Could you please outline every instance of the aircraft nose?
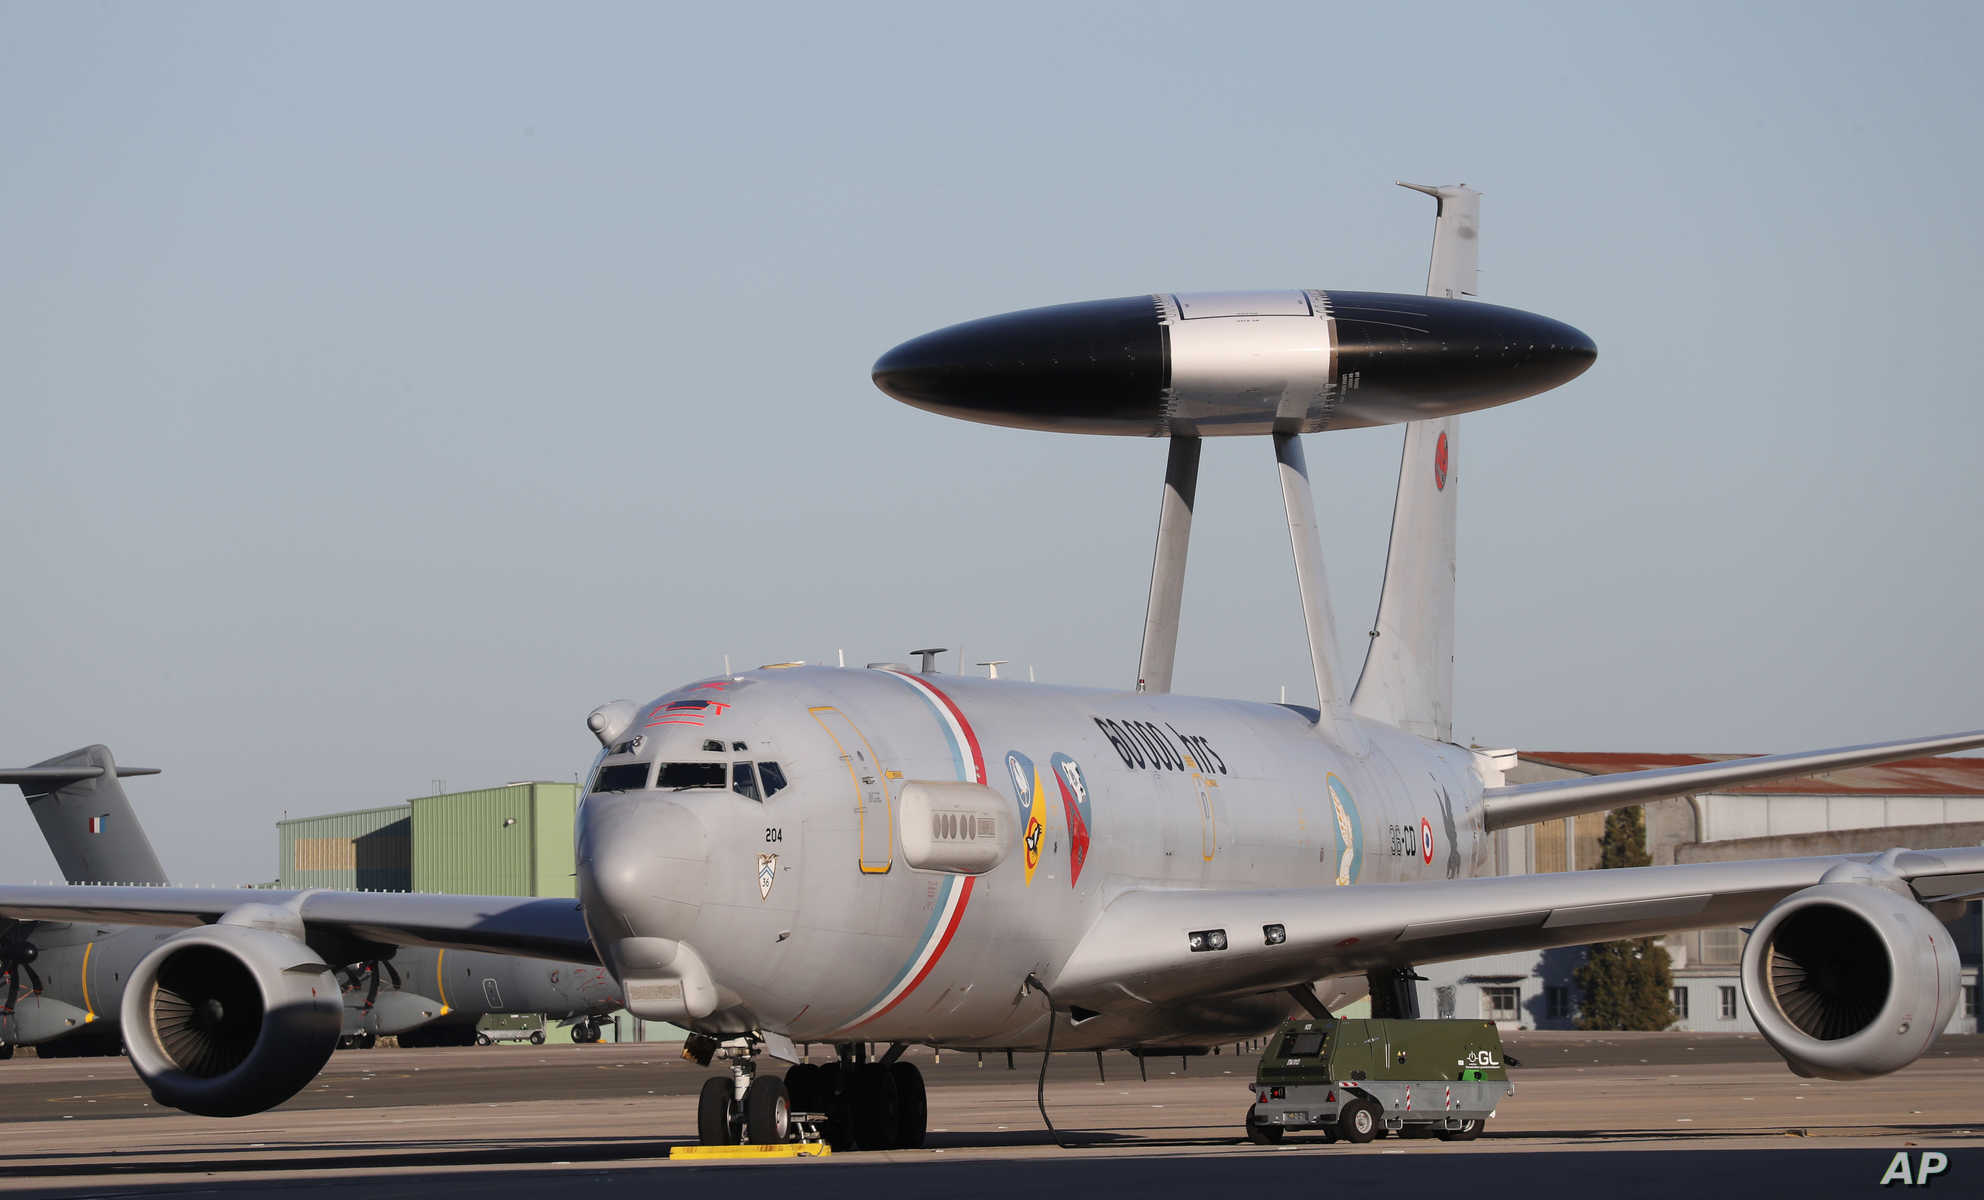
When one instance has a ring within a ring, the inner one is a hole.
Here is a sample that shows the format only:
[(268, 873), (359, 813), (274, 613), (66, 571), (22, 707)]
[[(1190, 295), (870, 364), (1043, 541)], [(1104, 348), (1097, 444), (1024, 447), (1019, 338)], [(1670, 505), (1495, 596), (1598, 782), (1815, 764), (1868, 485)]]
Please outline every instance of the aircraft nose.
[(1590, 337), (1573, 326), (1538, 314), (1472, 301), (1331, 290), (1328, 294), (1334, 325), (1338, 375), (1343, 384), (1335, 427), (1388, 423), (1412, 416), (1429, 417), (1476, 410), (1544, 392), (1579, 376), (1596, 360), (1596, 345)]
[(709, 834), (703, 818), (689, 806), (648, 792), (589, 795), (579, 815), (577, 877), (579, 892), (595, 940), (603, 944), (629, 936), (683, 939), (694, 926), (705, 893)]

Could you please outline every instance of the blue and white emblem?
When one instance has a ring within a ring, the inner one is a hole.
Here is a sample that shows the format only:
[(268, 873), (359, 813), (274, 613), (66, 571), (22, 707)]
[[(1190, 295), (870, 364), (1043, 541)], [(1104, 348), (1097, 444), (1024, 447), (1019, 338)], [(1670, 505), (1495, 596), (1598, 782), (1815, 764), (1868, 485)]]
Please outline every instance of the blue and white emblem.
[(1331, 773), (1326, 776), (1327, 793), (1331, 804), (1337, 853), (1337, 869), (1335, 880), (1336, 885), (1348, 885), (1355, 882), (1361, 865), (1361, 828), (1356, 807), (1347, 788), (1337, 776)]

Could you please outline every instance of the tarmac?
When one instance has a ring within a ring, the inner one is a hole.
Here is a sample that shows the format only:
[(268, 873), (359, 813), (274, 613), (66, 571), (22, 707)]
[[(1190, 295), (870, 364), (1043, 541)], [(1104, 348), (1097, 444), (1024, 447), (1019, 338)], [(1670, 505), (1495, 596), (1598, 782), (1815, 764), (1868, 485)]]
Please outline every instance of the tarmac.
[(1527, 1197), (1567, 1187), (1612, 1198), (1788, 1192), (1803, 1197), (1876, 1192), (1902, 1152), (1912, 1172), (1941, 1154), (1943, 1167), (1927, 1184), (1949, 1194), (1984, 1195), (1984, 1036), (1944, 1037), (1923, 1060), (1896, 1075), (1852, 1084), (1796, 1078), (1757, 1038), (1743, 1035), (1519, 1033), (1506, 1038), (1517, 1088), (1477, 1142), (1385, 1138), (1361, 1147), (1295, 1135), (1278, 1147), (1253, 1147), (1240, 1134), (1254, 1052), (1178, 1060), (1128, 1057), (1056, 1055), (1044, 1094), (1065, 1149), (1044, 1126), (1034, 1098), (1038, 1056), (993, 1054), (914, 1052), (930, 1087), (930, 1132), (925, 1149), (747, 1163), (669, 1162), (669, 1148), (693, 1142), (695, 1092), (710, 1073), (663, 1044), (342, 1051), (303, 1094), (267, 1114), (217, 1122), (158, 1107), (121, 1059), (0, 1061), (0, 1192), (25, 1196), (272, 1195), (507, 1199), (574, 1187), (678, 1196), (779, 1194), (797, 1186), (809, 1200), (889, 1194), (992, 1198), (1120, 1192), (1138, 1197), (1291, 1196), (1377, 1188)]

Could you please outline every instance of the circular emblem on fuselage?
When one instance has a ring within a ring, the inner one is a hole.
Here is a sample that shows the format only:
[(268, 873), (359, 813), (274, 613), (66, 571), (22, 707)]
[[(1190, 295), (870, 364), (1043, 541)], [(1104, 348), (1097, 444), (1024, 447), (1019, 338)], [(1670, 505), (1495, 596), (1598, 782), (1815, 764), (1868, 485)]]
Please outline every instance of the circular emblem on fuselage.
[(1355, 805), (1347, 788), (1338, 777), (1331, 773), (1326, 776), (1326, 789), (1331, 803), (1337, 852), (1337, 868), (1335, 884), (1348, 885), (1355, 882), (1361, 865), (1361, 829)]
[(1446, 432), (1441, 432), (1438, 436), (1434, 458), (1434, 476), (1437, 490), (1443, 490), (1447, 478), (1449, 459), (1448, 440)]
[(1425, 863), (1431, 865), (1434, 855), (1434, 836), (1430, 822), (1427, 818), (1422, 817), (1420, 824), (1420, 837), (1422, 857)]

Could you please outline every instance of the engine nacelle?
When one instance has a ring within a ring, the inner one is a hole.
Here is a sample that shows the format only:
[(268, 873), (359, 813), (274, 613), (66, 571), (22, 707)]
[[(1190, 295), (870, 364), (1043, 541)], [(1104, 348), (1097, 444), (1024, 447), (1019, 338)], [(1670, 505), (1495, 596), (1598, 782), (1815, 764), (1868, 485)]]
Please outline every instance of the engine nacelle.
[(199, 1115), (225, 1117), (255, 1114), (289, 1099), (318, 1074), (337, 1045), (342, 1023), (341, 992), (327, 965), (300, 940), (268, 929), (223, 924), (185, 931), (167, 939), (137, 964), (126, 985), (121, 1012), (126, 1047), (134, 1067), (160, 1103)]
[[(1841, 1080), (1868, 1078), (1898, 1070), (1919, 1058), (1952, 1018), (1961, 992), (1959, 960), (1948, 930), (1906, 891), (1893, 890), (1877, 877), (1862, 875), (1860, 881), (1822, 882), (1784, 899), (1754, 928), (1742, 959), (1741, 978), (1746, 1000), (1763, 1037), (1799, 1075)], [(1858, 865), (1826, 876), (1862, 874)]]

